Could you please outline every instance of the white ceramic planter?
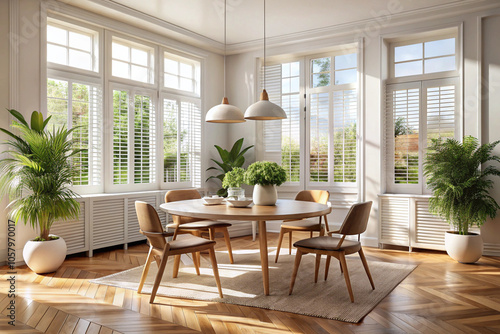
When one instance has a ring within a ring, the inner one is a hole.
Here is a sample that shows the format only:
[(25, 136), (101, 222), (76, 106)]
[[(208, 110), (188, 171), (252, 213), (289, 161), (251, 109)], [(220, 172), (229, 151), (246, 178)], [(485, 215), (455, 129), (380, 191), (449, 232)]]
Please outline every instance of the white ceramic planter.
[(59, 237), (59, 239), (46, 241), (28, 241), (24, 247), (23, 252), (23, 257), (25, 262), (31, 270), (38, 274), (48, 273), (56, 271), (61, 265), (65, 259), (67, 248), (66, 244), (63, 238)]
[(277, 200), (277, 190), (275, 185), (265, 185), (265, 186), (256, 184), (254, 187), (253, 196), (253, 202), (257, 205), (275, 205)]
[(461, 235), (452, 231), (447, 231), (445, 234), (445, 247), (447, 252), (450, 257), (459, 262), (464, 263), (473, 263), (479, 260), (482, 255), (483, 251), (483, 241), (481, 236), (477, 234)]

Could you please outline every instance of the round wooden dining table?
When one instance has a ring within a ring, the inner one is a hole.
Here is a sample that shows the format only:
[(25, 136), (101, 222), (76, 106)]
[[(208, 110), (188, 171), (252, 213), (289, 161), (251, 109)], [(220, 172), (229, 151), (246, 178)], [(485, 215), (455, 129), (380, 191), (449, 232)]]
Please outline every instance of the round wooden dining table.
[(330, 213), (331, 207), (327, 205), (313, 202), (302, 201), (283, 199), (278, 199), (276, 205), (272, 206), (265, 206), (253, 205), (243, 208), (238, 208), (223, 204), (219, 205), (205, 205), (202, 199), (193, 199), (160, 204), (160, 209), (172, 215), (176, 215), (181, 216), (211, 220), (229, 220), (252, 221), (258, 221), (259, 229), (259, 236), (261, 263), (263, 278), (264, 294), (269, 296), (269, 278), (268, 255), (266, 221), (279, 220), (292, 220), (322, 216)]

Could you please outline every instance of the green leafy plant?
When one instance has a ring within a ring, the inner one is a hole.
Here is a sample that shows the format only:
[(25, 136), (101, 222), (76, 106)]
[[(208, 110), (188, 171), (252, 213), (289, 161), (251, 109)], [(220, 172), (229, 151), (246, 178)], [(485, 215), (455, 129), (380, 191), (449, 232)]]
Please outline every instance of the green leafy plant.
[(252, 185), (276, 185), (278, 186), (282, 184), (286, 181), (286, 172), (284, 168), (274, 162), (264, 161), (258, 161), (251, 164), (247, 169), (245, 176), (245, 183)]
[[(251, 148), (255, 145), (252, 145), (242, 149), (244, 138), (241, 138), (235, 142), (230, 151), (224, 149), (217, 145), (214, 145), (220, 155), (221, 161), (218, 161), (214, 159), (210, 159), (219, 167), (209, 167), (206, 171), (215, 170), (221, 173), (219, 174), (208, 177), (206, 181), (213, 179), (218, 179), (223, 182), (225, 174), (230, 171), (237, 167), (242, 167), (245, 162), (244, 154)], [(222, 186), (222, 188), (217, 191), (217, 195), (222, 196), (227, 196), (227, 187)]]
[(240, 187), (240, 185), (244, 183), (245, 171), (244, 169), (239, 167), (235, 167), (230, 171), (226, 173), (223, 180), (222, 185), (225, 188), (236, 187)]
[(13, 121), (11, 127), (20, 131), (19, 137), (5, 128), (0, 129), (10, 137), (7, 143), (8, 149), (2, 153), (7, 153), (7, 157), (0, 159), (0, 185), (1, 197), (8, 196), (14, 199), (9, 203), (9, 217), (17, 223), (21, 219), (26, 224), (30, 224), (35, 230), (38, 226), (40, 235), (36, 240), (40, 241), (49, 240), (50, 228), (55, 220), (76, 218), (80, 210), (80, 204), (74, 199), (78, 195), (67, 187), (72, 182), (72, 178), (78, 174), (78, 166), (71, 165), (71, 157), (84, 150), (73, 149), (74, 142), (71, 138), (71, 134), (75, 128), (68, 130), (64, 128), (54, 129), (50, 132), (45, 129), (51, 117), (44, 120), (41, 113), (34, 111), (31, 116), (31, 124), (29, 125), (23, 116), (17, 110), (9, 110), (10, 114), (18, 120)]
[(489, 194), (489, 189), (493, 188), (494, 183), (490, 176), (500, 176), (500, 170), (492, 164), (482, 169), (484, 162), (500, 162), (500, 157), (493, 155), (492, 151), (500, 141), (487, 144), (479, 145), (478, 140), (471, 136), (466, 136), (461, 143), (454, 139), (433, 139), (424, 162), (424, 173), (427, 178), (427, 187), (432, 190), (433, 195), (430, 200), (430, 211), (438, 215), (456, 228), (459, 234), (467, 235), (469, 227), (476, 225), (480, 227), (488, 217), (494, 218), (500, 206)]

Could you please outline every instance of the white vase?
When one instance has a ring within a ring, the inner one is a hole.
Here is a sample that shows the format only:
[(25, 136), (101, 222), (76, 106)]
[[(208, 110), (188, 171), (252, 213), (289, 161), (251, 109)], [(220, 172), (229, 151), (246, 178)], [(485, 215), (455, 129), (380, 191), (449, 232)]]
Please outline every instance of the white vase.
[(253, 197), (253, 202), (257, 205), (275, 205), (277, 200), (277, 190), (275, 185), (260, 185), (258, 184), (254, 186)]
[(473, 263), (477, 261), (482, 256), (483, 250), (483, 241), (481, 235), (473, 233), (466, 235), (461, 235), (455, 232), (451, 231), (447, 231), (445, 234), (445, 247), (447, 252), (450, 257), (457, 261), (461, 263)]
[(28, 241), (25, 245), (23, 251), (23, 257), (25, 262), (31, 270), (38, 274), (49, 273), (57, 270), (65, 260), (67, 248), (66, 244), (63, 238), (59, 237), (59, 239), (44, 241)]

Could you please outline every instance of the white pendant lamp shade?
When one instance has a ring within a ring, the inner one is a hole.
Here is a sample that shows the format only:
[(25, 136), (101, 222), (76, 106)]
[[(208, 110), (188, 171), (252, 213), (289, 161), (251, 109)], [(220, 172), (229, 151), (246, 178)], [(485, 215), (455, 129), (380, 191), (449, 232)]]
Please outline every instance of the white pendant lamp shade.
[(273, 120), (286, 119), (287, 117), (286, 113), (281, 107), (269, 101), (268, 95), (265, 89), (266, 69), (266, 12), (266, 0), (264, 0), (263, 3), (264, 25), (263, 30), (264, 34), (263, 39), (264, 45), (263, 70), (264, 68), (263, 85), (264, 88), (260, 96), (260, 100), (257, 102), (249, 106), (245, 112), (244, 118), (252, 120)]
[(243, 112), (235, 106), (229, 104), (226, 95), (226, 10), (227, 0), (225, 0), (224, 3), (224, 97), (221, 104), (215, 106), (210, 109), (207, 113), (205, 119), (206, 122), (217, 123), (239, 123), (246, 122)]
[(249, 106), (245, 112), (245, 119), (258, 120), (269, 120), (286, 119), (287, 116), (284, 110), (279, 106), (269, 101), (268, 94), (264, 88), (260, 96), (260, 101), (257, 102)]
[(227, 97), (224, 97), (221, 104), (215, 106), (210, 109), (207, 113), (205, 118), (206, 122), (217, 123), (238, 123), (245, 122), (244, 115), (242, 111), (237, 107), (229, 104)]

